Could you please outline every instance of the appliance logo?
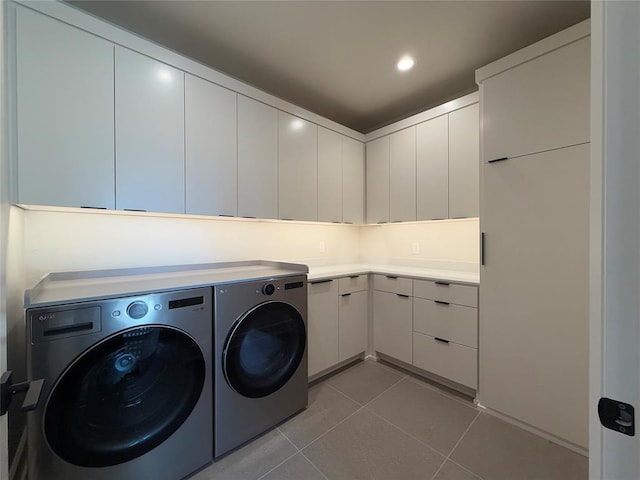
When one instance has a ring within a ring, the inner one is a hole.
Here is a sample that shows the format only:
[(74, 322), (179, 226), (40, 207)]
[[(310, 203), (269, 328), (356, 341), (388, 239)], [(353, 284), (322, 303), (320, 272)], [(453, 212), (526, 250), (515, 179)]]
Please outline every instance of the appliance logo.
[(40, 320), (38, 321), (43, 321), (54, 320), (56, 317), (55, 313), (47, 313), (45, 314), (41, 314), (38, 319)]

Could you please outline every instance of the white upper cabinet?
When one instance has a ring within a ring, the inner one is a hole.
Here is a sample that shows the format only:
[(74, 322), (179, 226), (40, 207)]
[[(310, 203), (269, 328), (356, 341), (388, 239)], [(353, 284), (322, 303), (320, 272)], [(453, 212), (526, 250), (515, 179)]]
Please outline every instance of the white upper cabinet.
[(279, 148), (278, 169), (278, 198), (279, 219), (316, 221), (317, 217), (317, 191), (318, 187), (317, 176), (318, 140), (317, 125), (283, 112), (278, 113), (278, 144)]
[(342, 196), (343, 204), (342, 209), (343, 213), (342, 220), (345, 223), (363, 224), (364, 220), (364, 178), (365, 174), (364, 163), (364, 147), (362, 143), (347, 137), (343, 137), (342, 142)]
[(237, 216), (237, 132), (236, 93), (191, 75), (185, 75), (185, 112), (186, 212), (192, 214)]
[(114, 154), (114, 114), (113, 45), (88, 33), (24, 8), (17, 7), (17, 70), (17, 145), (18, 203), (80, 207), (115, 208)]
[(587, 142), (590, 135), (590, 92), (589, 88), (590, 70), (590, 38), (583, 38), (564, 47), (482, 80), (483, 124), (483, 162), (506, 157), (514, 157)]
[(478, 217), (479, 211), (479, 111), (478, 103), (453, 112), (449, 114), (449, 218)]
[(389, 222), (389, 136), (385, 136), (366, 143), (366, 213), (367, 223), (385, 223)]
[(116, 47), (115, 66), (116, 181), (116, 208), (171, 213), (185, 213), (184, 162), (184, 72), (152, 59), (124, 48)]
[(389, 159), (390, 178), (389, 183), (389, 216), (391, 222), (410, 221), (416, 221), (416, 126), (390, 134)]
[(238, 126), (238, 182), (238, 216), (256, 218), (278, 218), (278, 111), (274, 108), (238, 94), (237, 104)]
[(416, 135), (417, 215), (417, 220), (448, 219), (449, 211), (448, 203), (449, 199), (449, 119), (448, 115), (443, 115), (417, 125)]
[(343, 171), (342, 145), (343, 139), (342, 135), (322, 127), (318, 127), (318, 163), (317, 167), (318, 183), (318, 221), (329, 222), (342, 222), (343, 194), (342, 188), (343, 182)]

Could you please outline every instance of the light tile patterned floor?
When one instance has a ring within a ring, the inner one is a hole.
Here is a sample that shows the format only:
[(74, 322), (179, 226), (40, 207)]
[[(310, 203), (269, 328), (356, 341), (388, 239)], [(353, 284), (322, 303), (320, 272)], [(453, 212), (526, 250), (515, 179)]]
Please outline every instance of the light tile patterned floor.
[(193, 476), (192, 480), (340, 480), (344, 479), (381, 480), (574, 480), (588, 479), (588, 460), (584, 457), (480, 411), (470, 402), (448, 393), (403, 372), (380, 363), (364, 361), (311, 387), (307, 409)]

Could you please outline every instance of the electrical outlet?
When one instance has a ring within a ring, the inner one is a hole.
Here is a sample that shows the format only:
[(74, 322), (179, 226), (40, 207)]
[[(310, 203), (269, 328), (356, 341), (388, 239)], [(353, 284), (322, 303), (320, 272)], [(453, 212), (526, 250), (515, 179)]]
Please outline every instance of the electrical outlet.
[(412, 254), (416, 255), (420, 254), (420, 246), (419, 242), (413, 242), (412, 245)]
[(321, 253), (325, 253), (325, 243), (324, 241), (320, 241), (319, 244), (319, 252)]

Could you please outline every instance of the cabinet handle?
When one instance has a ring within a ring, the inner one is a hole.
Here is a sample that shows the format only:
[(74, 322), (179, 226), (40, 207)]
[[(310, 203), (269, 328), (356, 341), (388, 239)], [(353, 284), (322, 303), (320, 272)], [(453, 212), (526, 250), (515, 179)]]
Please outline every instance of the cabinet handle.
[(292, 221), (295, 219), (291, 218), (283, 218), (281, 220), (288, 221)]
[(216, 216), (223, 217), (227, 217), (231, 218), (235, 217), (233, 215), (225, 214), (219, 214)]
[(510, 158), (508, 157), (500, 157), (502, 158), (498, 158), (491, 160), (490, 160), (486, 163), (490, 163), (489, 164), (498, 162), (507, 160)]
[(451, 343), (449, 341), (438, 337), (434, 337), (435, 341), (447, 344)]
[(446, 287), (450, 286), (450, 283), (446, 282), (444, 282), (436, 281), (435, 284), (435, 285), (442, 286), (448, 286)]
[(384, 221), (378, 221), (377, 224), (385, 224), (390, 222)]
[(242, 218), (252, 219), (256, 219), (258, 217), (252, 216), (242, 216)]
[(359, 278), (359, 275), (350, 275), (349, 277), (350, 279), (354, 279)]
[(135, 209), (125, 208), (124, 211), (139, 212), (146, 212), (146, 210), (144, 209)]
[(391, 279), (397, 279), (398, 277), (399, 276), (386, 275), (386, 278)]
[(342, 294), (341, 297), (347, 297), (351, 295), (351, 293), (345, 293), (347, 294)]
[(107, 208), (106, 207), (88, 206), (82, 206), (79, 208), (88, 209), (94, 209), (103, 210), (107, 210)]
[(480, 242), (480, 263), (483, 267), (485, 264), (485, 233), (481, 231)]
[(311, 281), (309, 283), (313, 285), (317, 284), (328, 283), (333, 281), (333, 279), (327, 279), (323, 280)]
[(447, 306), (451, 305), (449, 304), (451, 303), (447, 302), (435, 300), (434, 302), (437, 304)]
[(395, 294), (399, 297), (404, 298), (409, 298), (409, 295), (399, 294)]
[[(341, 223), (352, 225), (350, 224), (352, 224), (355, 222), (347, 221), (345, 221)], [(339, 223), (341, 222), (336, 222)]]

